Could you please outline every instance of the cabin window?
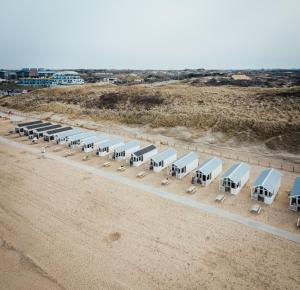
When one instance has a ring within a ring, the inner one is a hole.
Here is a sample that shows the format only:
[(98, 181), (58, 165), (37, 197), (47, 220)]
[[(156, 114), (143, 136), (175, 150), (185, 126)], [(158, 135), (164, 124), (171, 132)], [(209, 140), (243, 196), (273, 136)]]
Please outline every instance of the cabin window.
[(236, 189), (237, 187), (235, 183), (233, 181), (231, 184), (231, 188)]
[(211, 173), (207, 176), (207, 180), (211, 180)]
[(296, 205), (296, 198), (292, 198), (291, 201), (291, 205)]
[(203, 181), (206, 181), (206, 175), (203, 175), (203, 179), (202, 177)]

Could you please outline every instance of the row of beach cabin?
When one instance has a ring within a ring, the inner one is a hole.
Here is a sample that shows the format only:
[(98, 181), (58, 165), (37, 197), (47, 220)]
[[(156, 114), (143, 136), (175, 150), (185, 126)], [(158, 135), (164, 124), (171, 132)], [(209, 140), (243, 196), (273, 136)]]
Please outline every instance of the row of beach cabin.
[[(98, 134), (93, 131), (85, 131), (46, 122), (37, 121), (18, 124), (15, 129), (15, 132), (32, 138), (39, 138), (43, 137), (45, 141), (49, 141), (53, 140), (58, 144), (66, 144), (71, 148), (78, 146), (85, 152), (89, 152), (96, 151), (97, 156), (104, 156), (109, 155), (111, 159), (118, 160), (129, 159), (130, 166), (137, 167), (144, 163), (149, 163), (149, 169), (158, 172), (166, 168), (170, 169), (168, 174), (180, 179), (193, 172), (192, 183), (207, 186), (222, 172), (222, 160), (216, 157), (212, 157), (199, 165), (198, 162), (198, 155), (194, 152), (190, 152), (178, 158), (175, 148), (168, 148), (158, 152), (157, 148), (153, 143), (140, 149), (140, 142), (136, 140), (132, 140), (126, 143), (120, 137), (111, 138), (106, 134)], [(281, 182), (281, 173), (272, 168), (262, 170), (251, 186), (251, 198), (268, 204), (272, 204), (279, 190)], [(236, 195), (248, 181), (250, 176), (250, 168), (248, 164), (242, 162), (231, 165), (220, 178), (219, 187), (220, 192), (227, 192), (231, 194)], [(300, 175), (295, 181), (290, 194), (290, 209), (297, 211), (300, 209)]]

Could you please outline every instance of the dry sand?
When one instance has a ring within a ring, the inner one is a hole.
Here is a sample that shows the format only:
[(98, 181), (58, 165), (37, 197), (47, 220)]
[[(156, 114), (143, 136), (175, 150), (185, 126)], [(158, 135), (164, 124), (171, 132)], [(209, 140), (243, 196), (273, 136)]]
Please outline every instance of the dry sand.
[[(300, 247), (295, 243), (253, 230), (241, 225), (159, 198), (148, 193), (79, 171), (52, 159), (42, 158), (23, 150), (0, 144), (0, 289), (220, 289), (224, 288), (237, 289), (298, 289), (300, 281)], [(283, 191), (272, 207), (264, 207), (263, 214), (256, 219), (296, 232), (293, 220), (297, 215), (288, 211), (285, 192)], [(245, 189), (239, 196), (225, 201), (224, 208), (248, 215), (249, 197)], [(199, 189), (191, 198), (210, 203), (215, 195), (217, 185), (213, 184), (208, 189)], [(173, 180), (169, 189), (182, 195), (189, 182), (187, 178), (181, 182)], [(163, 178), (163, 174), (148, 174), (142, 182), (159, 186), (159, 181)], [(93, 156), (87, 163), (98, 168), (105, 160)], [(121, 174), (134, 178), (139, 169), (131, 168)], [(9, 125), (7, 121), (1, 121), (1, 136), (6, 132)], [(294, 176), (286, 172), (287, 177), (284, 190), (288, 188)], [(18, 142), (29, 144), (25, 138), (10, 138)], [(80, 161), (83, 154), (77, 153), (71, 159)], [(115, 171), (119, 163), (114, 163), (108, 170)], [(54, 154), (63, 155), (68, 150), (64, 149)], [(56, 146), (47, 149), (52, 152)], [(41, 144), (31, 145), (40, 148)]]

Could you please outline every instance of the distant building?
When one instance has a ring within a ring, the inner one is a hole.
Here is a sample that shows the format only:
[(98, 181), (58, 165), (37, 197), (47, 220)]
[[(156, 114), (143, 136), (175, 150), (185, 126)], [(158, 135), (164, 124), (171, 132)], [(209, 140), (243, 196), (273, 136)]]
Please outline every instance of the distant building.
[(43, 86), (50, 87), (64, 85), (79, 85), (84, 83), (84, 81), (77, 72), (71, 71), (61, 71), (63, 72), (58, 72), (51, 74), (53, 75), (49, 77), (29, 78), (24, 78), (19, 81), (20, 86), (21, 85), (36, 86)]

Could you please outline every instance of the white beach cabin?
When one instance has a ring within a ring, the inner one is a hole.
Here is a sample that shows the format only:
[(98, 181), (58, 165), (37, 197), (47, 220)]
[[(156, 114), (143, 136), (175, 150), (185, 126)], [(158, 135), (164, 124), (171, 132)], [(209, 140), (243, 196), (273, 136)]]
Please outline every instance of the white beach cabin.
[(84, 139), (87, 139), (96, 136), (96, 132), (92, 131), (93, 132), (85, 132), (71, 136), (69, 137), (67, 142), (69, 147), (73, 147), (80, 144)]
[(198, 165), (198, 157), (196, 153), (195, 152), (191, 152), (182, 156), (174, 162), (171, 165), (170, 173), (169, 174), (173, 176), (176, 176), (177, 179), (181, 179), (188, 174), (194, 170)]
[(44, 141), (48, 141), (48, 142), (55, 139), (58, 134), (62, 132), (66, 132), (71, 130), (74, 128), (70, 127), (64, 127), (60, 128), (48, 131), (43, 134)]
[(289, 208), (294, 211), (298, 211), (300, 208), (300, 176), (297, 176), (295, 179), (293, 186), (291, 190), (289, 198), (290, 198), (290, 204)]
[(116, 160), (120, 160), (128, 158), (131, 154), (132, 153), (136, 151), (140, 148), (140, 142), (136, 140), (132, 140), (127, 143), (116, 148), (112, 154), (111, 158)]
[(196, 170), (195, 174), (192, 178), (192, 183), (195, 184), (200, 184), (204, 186), (208, 186), (222, 171), (222, 160), (218, 158), (214, 157), (211, 157), (199, 166)]
[(38, 138), (43, 137), (43, 134), (48, 131), (51, 130), (59, 128), (61, 128), (61, 125), (57, 125), (59, 124), (55, 125), (52, 125), (40, 128), (35, 129), (33, 130), (33, 134), (28, 137), (31, 139), (35, 138), (40, 139)]
[(23, 132), (23, 133), (25, 136), (29, 136), (33, 134), (33, 130), (36, 129), (45, 127), (53, 125), (52, 123), (48, 122), (46, 123), (42, 123), (34, 125), (32, 125), (24, 127)]
[(154, 171), (155, 172), (159, 172), (165, 168), (171, 165), (177, 158), (177, 153), (175, 149), (173, 148), (168, 148), (164, 150), (153, 156), (150, 160), (150, 165), (149, 169)]
[(121, 138), (113, 138), (110, 140), (108, 140), (99, 144), (96, 155), (97, 154), (99, 156), (105, 156), (113, 152), (115, 148), (119, 147), (123, 145), (124, 145), (123, 139)]
[(246, 183), (248, 181), (250, 173), (250, 168), (247, 163), (240, 162), (242, 163), (237, 163), (232, 165), (223, 175), (220, 180), (220, 184), (219, 188), (220, 192), (228, 192), (228, 193), (236, 195)]
[(262, 201), (270, 206), (278, 193), (281, 182), (281, 178), (282, 174), (278, 171), (272, 168), (268, 169), (262, 170), (260, 174), (255, 180), (252, 185), (251, 192), (251, 198), (255, 200)]
[(62, 132), (58, 133), (55, 137), (55, 142), (58, 144), (65, 144), (67, 140), (70, 136), (72, 136), (83, 133), (84, 132), (80, 129), (74, 129), (64, 132)]
[(15, 132), (18, 133), (24, 132), (23, 131), (26, 126), (27, 126), (39, 124), (44, 122), (40, 121), (39, 119), (38, 121), (34, 121), (22, 123), (17, 124), (15, 128)]
[(91, 152), (98, 149), (99, 145), (109, 140), (109, 135), (105, 134), (99, 134), (101, 135), (97, 135), (91, 138), (89, 138), (85, 140), (81, 143), (81, 147), (82, 151), (87, 152)]
[(130, 162), (130, 166), (132, 166), (136, 167), (140, 165), (145, 162), (150, 160), (152, 156), (156, 155), (158, 151), (157, 150), (156, 146), (152, 144), (151, 144), (142, 148), (131, 154)]

